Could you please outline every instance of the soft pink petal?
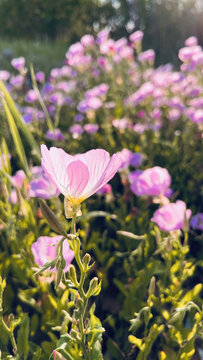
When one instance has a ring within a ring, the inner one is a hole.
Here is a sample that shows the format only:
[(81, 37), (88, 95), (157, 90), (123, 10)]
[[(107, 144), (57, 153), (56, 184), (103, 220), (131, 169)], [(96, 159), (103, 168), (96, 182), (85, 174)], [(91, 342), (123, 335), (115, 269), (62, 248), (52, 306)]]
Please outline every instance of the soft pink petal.
[(76, 158), (80, 160), (86, 164), (88, 168), (89, 172), (89, 181), (87, 186), (84, 190), (83, 194), (88, 196), (85, 197), (91, 196), (89, 194), (94, 192), (95, 191), (92, 192), (92, 190), (100, 180), (105, 170), (109, 163), (110, 158), (109, 153), (102, 149), (94, 149), (96, 150), (91, 150), (85, 153), (86, 154), (77, 155)]
[(99, 181), (95, 184), (94, 188), (91, 189), (91, 193), (88, 195), (90, 196), (96, 192), (107, 183), (112, 179), (118, 170), (122, 162), (122, 159), (119, 154), (114, 154), (111, 158)]
[(68, 189), (69, 180), (68, 177), (67, 168), (69, 164), (74, 158), (74, 157), (66, 153), (61, 149), (60, 149), (53, 147), (52, 147), (49, 151), (45, 145), (41, 145), (42, 159), (42, 166), (44, 170), (49, 178), (60, 191), (62, 193), (66, 196), (68, 195), (67, 189)]
[(67, 169), (69, 185), (69, 189), (68, 191), (70, 195), (71, 196), (80, 198), (83, 191), (87, 185), (89, 180), (89, 173), (88, 168), (82, 161), (78, 160), (74, 161), (73, 161), (68, 165)]

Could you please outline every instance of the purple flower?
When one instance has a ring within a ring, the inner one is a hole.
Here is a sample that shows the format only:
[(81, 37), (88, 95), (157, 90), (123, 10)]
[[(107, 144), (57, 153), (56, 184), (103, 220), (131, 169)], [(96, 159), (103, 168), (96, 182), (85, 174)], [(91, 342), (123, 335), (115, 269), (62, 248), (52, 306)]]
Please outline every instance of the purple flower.
[(50, 97), (50, 101), (54, 104), (60, 106), (62, 106), (64, 102), (64, 97), (61, 93), (57, 92), (53, 93)]
[(163, 195), (170, 185), (171, 183), (171, 178), (167, 170), (167, 169), (159, 167), (160, 166), (155, 166), (155, 167), (144, 170), (141, 175), (137, 177), (131, 187), (131, 190), (138, 196), (156, 196)]
[(107, 93), (109, 89), (109, 85), (104, 83), (103, 83), (99, 85), (87, 91), (86, 90), (85, 96), (86, 98), (95, 97), (106, 95), (106, 93)]
[(140, 170), (136, 170), (129, 173), (128, 178), (128, 179), (131, 184), (134, 183), (134, 182), (137, 178), (138, 177), (142, 174), (143, 171), (139, 169)]
[(81, 114), (76, 114), (75, 117), (75, 121), (77, 122), (81, 122), (84, 118), (85, 117)]
[(133, 153), (131, 158), (130, 161), (130, 165), (134, 167), (138, 167), (142, 164), (143, 160), (143, 157), (141, 153)]
[(183, 227), (185, 214), (186, 214), (187, 219), (189, 219), (191, 215), (191, 211), (190, 209), (186, 210), (186, 206), (185, 202), (179, 200), (175, 202), (177, 203), (171, 203), (162, 207), (156, 211), (155, 212), (153, 218), (150, 220), (157, 224), (161, 230), (168, 232), (178, 230), (182, 228)]
[(88, 112), (90, 110), (94, 110), (94, 111), (98, 109), (102, 106), (103, 103), (102, 102), (99, 98), (95, 97), (91, 97), (88, 99), (82, 100), (78, 105), (77, 109), (81, 112), (84, 113)]
[(48, 130), (46, 134), (46, 137), (50, 140), (56, 140), (60, 141), (64, 140), (64, 136), (61, 131), (60, 129), (56, 129), (54, 130)]
[(16, 75), (18, 76), (13, 77), (10, 79), (10, 83), (13, 87), (17, 89), (21, 88), (24, 82), (25, 78), (21, 75)]
[(40, 83), (44, 83), (45, 79), (45, 75), (44, 72), (40, 71), (35, 74), (36, 81), (38, 81)]
[[(57, 246), (59, 242), (63, 237), (59, 235), (59, 236), (52, 237), (44, 236), (39, 237), (36, 242), (33, 243), (31, 248), (34, 258), (35, 263), (39, 265), (40, 267), (44, 265), (45, 263), (55, 259), (57, 254), (56, 249), (57, 251)], [(63, 243), (63, 255), (66, 262), (66, 267), (65, 265), (64, 271), (68, 270), (70, 264), (74, 257), (74, 253), (69, 247), (68, 241), (65, 240)], [(54, 268), (50, 271), (57, 272), (56, 268)]]
[(89, 123), (84, 125), (84, 129), (87, 133), (92, 134), (96, 133), (98, 131), (99, 127), (97, 124), (93, 124)]
[(34, 178), (30, 183), (30, 188), (29, 193), (30, 197), (39, 197), (45, 199), (49, 199), (55, 197), (59, 195), (59, 192), (55, 186), (49, 179), (41, 167), (35, 167), (31, 169), (34, 176)]
[(43, 94), (46, 95), (52, 92), (54, 89), (53, 85), (49, 83), (46, 83), (43, 88)]
[(154, 108), (150, 113), (150, 115), (152, 118), (157, 120), (161, 117), (162, 113), (160, 109), (158, 108)]
[(32, 103), (38, 100), (38, 96), (36, 92), (34, 92), (36, 91), (32, 89), (28, 91), (25, 97), (25, 100), (30, 103)]
[(201, 124), (203, 123), (203, 109), (198, 109), (200, 110), (195, 111), (191, 119), (194, 123)]
[(83, 129), (81, 125), (77, 124), (74, 125), (73, 125), (69, 128), (69, 132), (74, 136), (72, 137), (76, 138), (82, 134), (83, 133)]
[(203, 213), (198, 213), (192, 217), (190, 224), (192, 228), (203, 231)]
[(16, 70), (20, 70), (24, 69), (25, 65), (25, 58), (23, 57), (18, 57), (20, 58), (16, 58), (12, 59), (11, 64)]

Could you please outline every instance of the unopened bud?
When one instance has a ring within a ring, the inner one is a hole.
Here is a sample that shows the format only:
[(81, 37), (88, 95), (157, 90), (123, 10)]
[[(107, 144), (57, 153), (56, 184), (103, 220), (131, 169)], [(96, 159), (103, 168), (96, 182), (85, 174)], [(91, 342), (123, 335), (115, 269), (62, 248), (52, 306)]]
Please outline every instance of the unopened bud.
[(153, 276), (150, 281), (149, 290), (148, 289), (149, 295), (150, 295), (154, 294), (155, 290), (156, 282), (156, 278)]
[(9, 196), (6, 184), (5, 183), (1, 178), (0, 180), (0, 195), (5, 198), (8, 199)]
[(54, 360), (65, 360), (65, 359), (58, 351), (54, 350), (53, 352)]
[(63, 225), (51, 209), (47, 206), (46, 202), (40, 199), (39, 198), (40, 207), (42, 211), (43, 216), (45, 217), (47, 221), (50, 226), (56, 233), (60, 233), (62, 235), (66, 237), (67, 235)]
[(83, 258), (84, 271), (87, 272), (89, 268), (89, 266), (88, 266), (91, 260), (91, 258), (90, 254), (86, 253), (84, 257)]
[(189, 230), (189, 226), (187, 217), (186, 212), (185, 210), (184, 214), (184, 218), (183, 222), (182, 229), (184, 232), (188, 232)]
[(71, 280), (74, 284), (77, 288), (79, 285), (78, 280), (77, 282), (77, 278), (76, 271), (74, 265), (71, 264), (69, 267), (69, 275)]
[(98, 283), (98, 279), (99, 278), (95, 277), (90, 281), (90, 283), (88, 291), (86, 295), (89, 299), (90, 296), (96, 296), (100, 293), (101, 289), (101, 280), (99, 284)]

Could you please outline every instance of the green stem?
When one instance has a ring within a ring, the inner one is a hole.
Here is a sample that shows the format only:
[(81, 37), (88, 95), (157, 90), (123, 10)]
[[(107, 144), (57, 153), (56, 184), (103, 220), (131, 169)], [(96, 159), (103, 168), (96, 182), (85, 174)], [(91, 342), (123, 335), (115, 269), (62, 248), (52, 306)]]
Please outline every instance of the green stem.
[[(78, 288), (78, 292), (82, 301), (80, 307), (81, 315), (79, 321), (79, 327), (81, 338), (81, 346), (83, 354), (85, 360), (89, 359), (87, 346), (86, 345), (86, 336), (84, 324), (85, 320), (85, 316), (88, 302), (83, 286), (84, 286), (84, 282), (86, 277), (86, 272), (84, 271), (84, 267), (81, 260), (80, 255), (80, 246), (75, 245), (77, 246), (72, 247), (74, 248), (75, 258), (77, 264), (80, 270), (80, 280)], [(74, 235), (76, 231), (76, 217), (75, 213), (72, 219), (71, 230), (71, 231)], [(73, 239), (73, 242), (79, 240), (77, 237), (77, 240)]]
[(188, 232), (184, 232), (184, 246), (188, 245)]
[(54, 126), (50, 117), (48, 111), (42, 98), (39, 90), (37, 84), (34, 71), (33, 65), (31, 63), (30, 67), (30, 71), (32, 80), (33, 88), (35, 91), (38, 97), (38, 99), (46, 118), (48, 128), (53, 131), (54, 130)]
[(13, 349), (13, 354), (16, 355), (17, 351), (17, 346), (13, 333), (8, 327), (5, 323), (3, 317), (3, 309), (0, 309), (0, 322), (5, 332), (8, 335), (12, 345)]

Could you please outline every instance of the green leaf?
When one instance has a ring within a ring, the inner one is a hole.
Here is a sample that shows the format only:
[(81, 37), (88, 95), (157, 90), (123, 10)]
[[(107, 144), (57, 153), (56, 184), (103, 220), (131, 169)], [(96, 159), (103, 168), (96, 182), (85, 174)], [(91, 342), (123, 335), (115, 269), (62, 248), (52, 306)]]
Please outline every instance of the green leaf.
[(105, 330), (101, 325), (101, 323), (99, 319), (94, 315), (95, 308), (95, 304), (93, 304), (89, 311), (90, 317), (90, 321), (88, 331), (88, 346), (90, 351), (89, 356), (89, 360), (103, 360), (102, 352), (101, 350), (102, 334)]
[(145, 239), (145, 235), (136, 235), (130, 232), (124, 231), (117, 231), (117, 234), (130, 238), (137, 240), (143, 240)]
[(21, 115), (18, 110), (12, 98), (2, 81), (0, 79), (0, 89), (2, 92), (4, 96), (5, 100), (2, 101), (6, 102), (6, 103), (9, 110), (16, 122), (18, 126), (21, 130), (24, 136), (27, 140), (31, 148), (34, 155), (40, 160), (41, 156), (39, 147), (34, 138), (31, 132), (27, 126), (24, 122)]
[(17, 339), (17, 344), (18, 352), (20, 356), (23, 356), (23, 359), (26, 360), (28, 355), (29, 349), (28, 339), (29, 337), (29, 328), (30, 320), (28, 316), (25, 316), (20, 325), (20, 329), (18, 330)]
[(26, 156), (25, 153), (21, 140), (18, 130), (13, 117), (4, 99), (2, 101), (6, 113), (7, 119), (9, 126), (13, 139), (16, 149), (18, 155), (21, 163), (25, 171), (26, 175), (29, 175), (30, 172), (29, 169)]
[[(11, 174), (11, 166), (9, 156), (9, 152), (7, 144), (4, 138), (3, 137), (1, 144), (1, 162), (3, 166), (4, 164), (3, 168), (5, 168), (5, 171), (9, 174)], [(3, 155), (4, 157), (3, 162), (2, 159)]]
[(110, 219), (115, 220), (119, 222), (120, 222), (120, 220), (115, 214), (111, 214), (104, 211), (91, 211), (93, 212), (88, 212), (88, 213), (83, 215), (76, 218), (77, 223), (78, 222), (82, 220), (86, 220), (97, 217), (106, 217)]
[(38, 97), (38, 100), (41, 106), (46, 118), (48, 128), (50, 129), (48, 130), (54, 130), (54, 127), (48, 111), (41, 96), (40, 92), (38, 88), (34, 71), (33, 65), (31, 63), (30, 67), (30, 71), (32, 80), (33, 88)]

